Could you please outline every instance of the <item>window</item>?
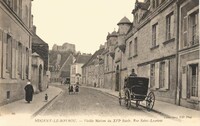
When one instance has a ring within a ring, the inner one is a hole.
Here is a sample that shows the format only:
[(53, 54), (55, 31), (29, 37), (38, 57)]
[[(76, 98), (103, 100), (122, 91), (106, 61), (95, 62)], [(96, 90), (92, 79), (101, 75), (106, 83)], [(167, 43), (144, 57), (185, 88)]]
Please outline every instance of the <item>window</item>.
[(76, 69), (73, 65), (72, 68), (72, 74), (76, 74)]
[(132, 55), (132, 42), (133, 41), (129, 42), (129, 57), (133, 56)]
[(26, 79), (28, 79), (29, 67), (29, 51), (27, 47), (26, 49)]
[(109, 71), (109, 55), (107, 53), (106, 60), (106, 71)]
[(6, 46), (6, 68), (10, 73), (11, 71), (12, 57), (12, 39), (10, 35), (7, 35)]
[(172, 29), (173, 31), (173, 13), (169, 13), (171, 14), (167, 15), (166, 20), (166, 40), (170, 40), (172, 37), (173, 33)]
[(155, 4), (155, 0), (153, 0), (152, 3), (153, 8), (155, 8), (156, 2)]
[(182, 33), (183, 43), (183, 47), (186, 47), (188, 45), (187, 42), (187, 16), (184, 17), (182, 23), (183, 21), (182, 29)]
[(191, 34), (190, 41), (191, 39), (190, 44), (193, 45), (199, 43), (199, 35), (198, 37), (199, 33), (198, 27), (199, 29), (198, 25), (199, 19), (198, 20), (199, 16), (198, 12), (196, 12), (190, 15), (190, 21), (191, 25), (190, 23), (191, 28), (190, 26), (191, 30), (191, 32), (190, 30)]
[(18, 8), (18, 6), (17, 3), (18, 5), (18, 0), (13, 0), (13, 9), (17, 15)]
[(156, 7), (160, 6), (159, 5), (159, 0), (156, 0)]
[(159, 85), (160, 88), (164, 88), (165, 84), (165, 62), (161, 62), (160, 65), (160, 69), (159, 82), (160, 80)]
[(150, 87), (154, 87), (155, 85), (155, 64), (150, 64)]
[(19, 41), (18, 46), (18, 72), (21, 78), (22, 76), (22, 45)]
[(3, 77), (3, 32), (0, 28), (0, 78)]
[(137, 38), (136, 36), (134, 43), (134, 56), (136, 56), (138, 51), (137, 48), (138, 48), (137, 45)]
[(198, 64), (192, 64), (190, 65), (189, 66), (189, 84), (188, 82), (189, 89), (188, 94), (191, 94), (187, 97), (198, 97), (198, 78), (199, 80), (198, 75), (199, 71), (198, 70)]
[(19, 17), (22, 18), (22, 0), (19, 0)]
[(158, 33), (158, 23), (157, 23), (153, 25), (152, 28), (152, 47), (155, 47), (157, 45)]

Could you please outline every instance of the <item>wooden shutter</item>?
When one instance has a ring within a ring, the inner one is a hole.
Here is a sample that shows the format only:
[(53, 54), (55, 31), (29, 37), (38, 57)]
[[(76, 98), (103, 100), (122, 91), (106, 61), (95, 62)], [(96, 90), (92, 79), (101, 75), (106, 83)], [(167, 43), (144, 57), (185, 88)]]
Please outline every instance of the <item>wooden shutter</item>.
[(0, 28), (0, 79), (2, 77), (2, 73), (3, 67), (2, 68), (3, 62), (2, 63), (3, 60), (3, 55), (2, 57), (3, 53), (3, 45), (2, 47), (3, 43), (3, 32)]
[(6, 44), (7, 38), (7, 33), (3, 32), (3, 63), (2, 61), (3, 65), (3, 66), (2, 70), (3, 69), (2, 73), (2, 77), (5, 78), (6, 78), (6, 57), (7, 59), (6, 54), (6, 50), (7, 42)]
[(15, 78), (15, 61), (16, 63), (15, 56), (15, 50), (16, 42), (13, 38), (12, 40), (12, 41), (11, 45), (12, 43), (11, 48), (11, 77), (14, 78)]
[(149, 79), (149, 86), (148, 87), (150, 88), (152, 84), (151, 83), (151, 64), (149, 64), (148, 67), (148, 71), (147, 71)]
[(156, 62), (158, 63), (155, 63), (155, 88), (159, 88), (159, 83), (160, 75), (159, 77), (160, 73), (159, 74), (160, 70), (160, 62)]
[(187, 40), (188, 42), (187, 35), (187, 16), (183, 18), (183, 27), (182, 25), (183, 29), (183, 38), (182, 36), (183, 40), (183, 47), (188, 46)]
[[(170, 38), (174, 38), (175, 34), (174, 36), (175, 31), (174, 33), (175, 29), (175, 24), (174, 26), (175, 22), (174, 14), (171, 15), (170, 26)], [(178, 27), (178, 26), (177, 25), (177, 27)]]
[(170, 79), (170, 74), (169, 76), (170, 72), (170, 60), (166, 60), (165, 63), (165, 82), (164, 87), (165, 89), (169, 89)]
[(181, 82), (180, 82), (182, 86), (181, 91), (182, 98), (187, 98), (187, 68), (188, 67), (184, 66), (183, 65), (182, 70)]

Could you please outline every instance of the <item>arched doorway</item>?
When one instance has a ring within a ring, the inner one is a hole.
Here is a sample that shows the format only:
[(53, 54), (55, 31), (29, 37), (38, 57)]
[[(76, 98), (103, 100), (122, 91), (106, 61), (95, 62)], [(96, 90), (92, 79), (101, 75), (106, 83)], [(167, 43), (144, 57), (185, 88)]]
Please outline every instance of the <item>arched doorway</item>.
[(116, 72), (116, 80), (115, 91), (119, 91), (119, 85), (120, 81), (119, 77), (120, 77), (119, 65), (117, 65)]
[(42, 91), (42, 65), (40, 65), (39, 68), (39, 74), (38, 87), (39, 91)]

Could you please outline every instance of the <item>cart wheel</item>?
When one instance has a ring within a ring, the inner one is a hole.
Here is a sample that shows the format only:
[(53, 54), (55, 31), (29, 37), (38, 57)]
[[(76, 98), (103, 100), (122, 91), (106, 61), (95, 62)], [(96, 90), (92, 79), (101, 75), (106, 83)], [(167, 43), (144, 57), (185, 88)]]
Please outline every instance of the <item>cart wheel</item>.
[(131, 99), (129, 91), (128, 93), (127, 91), (125, 95), (126, 105), (127, 109), (130, 109), (131, 105)]
[(138, 101), (136, 101), (136, 107), (139, 107), (140, 102)]
[(150, 92), (147, 97), (146, 100), (146, 107), (148, 111), (152, 110), (154, 105), (155, 100), (155, 96), (153, 92)]

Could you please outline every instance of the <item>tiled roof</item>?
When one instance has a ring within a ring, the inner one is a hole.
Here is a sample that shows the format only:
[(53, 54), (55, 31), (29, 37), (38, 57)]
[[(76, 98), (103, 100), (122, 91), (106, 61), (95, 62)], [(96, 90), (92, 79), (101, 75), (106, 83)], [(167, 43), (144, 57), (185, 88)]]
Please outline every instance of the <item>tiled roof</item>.
[(83, 65), (82, 67), (89, 66), (89, 65), (93, 65), (94, 63), (94, 59), (96, 59), (98, 55), (101, 55), (105, 49), (103, 48), (98, 50), (97, 50), (88, 61), (88, 62)]
[(121, 19), (117, 25), (124, 24), (131, 24), (130, 20), (126, 17), (125, 17)]
[(76, 58), (75, 64), (76, 63), (86, 63), (91, 57), (91, 55), (78, 55)]
[(36, 44), (49, 45), (47, 43), (43, 41), (40, 37), (35, 34), (34, 34), (32, 38), (33, 39), (32, 43), (33, 45)]

